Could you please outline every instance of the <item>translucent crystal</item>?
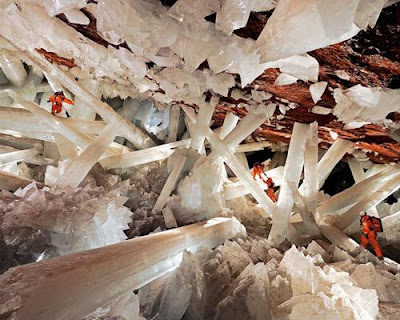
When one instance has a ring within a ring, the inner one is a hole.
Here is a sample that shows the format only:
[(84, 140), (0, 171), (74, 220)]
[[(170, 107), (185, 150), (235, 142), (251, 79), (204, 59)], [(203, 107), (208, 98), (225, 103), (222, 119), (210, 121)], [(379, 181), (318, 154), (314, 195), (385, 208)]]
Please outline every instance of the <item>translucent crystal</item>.
[(269, 239), (277, 243), (283, 242), (287, 233), (288, 222), (293, 205), (294, 202), (291, 193), (290, 187), (287, 183), (292, 182), (297, 187), (299, 182), (304, 162), (304, 155), (305, 145), (308, 133), (309, 126), (304, 124), (295, 123), (293, 129), (291, 139), (289, 146), (288, 156), (286, 161), (283, 180), (276, 208), (273, 214), (273, 225), (269, 235)]
[[(309, 90), (314, 103), (316, 104), (320, 99), (326, 88), (328, 83), (326, 81), (323, 81), (313, 84), (310, 85)], [(313, 112), (315, 113), (314, 110)]]
[(278, 77), (276, 79), (274, 83), (274, 85), (289, 85), (297, 82), (298, 79), (295, 77), (285, 73), (280, 73)]

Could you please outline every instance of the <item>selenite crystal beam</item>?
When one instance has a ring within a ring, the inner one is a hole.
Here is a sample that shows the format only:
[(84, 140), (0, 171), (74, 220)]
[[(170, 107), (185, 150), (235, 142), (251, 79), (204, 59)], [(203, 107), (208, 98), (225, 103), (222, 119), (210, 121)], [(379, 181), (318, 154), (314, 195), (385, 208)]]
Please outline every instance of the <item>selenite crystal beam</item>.
[(14, 151), (6, 153), (0, 154), (0, 165), (5, 164), (10, 162), (25, 161), (34, 158), (37, 154), (38, 156), (39, 151), (36, 147), (31, 149)]
[(244, 118), (242, 118), (238, 125), (225, 137), (224, 142), (229, 148), (235, 148), (245, 139), (258, 128), (272, 115), (275, 110), (276, 106), (275, 104), (271, 104), (267, 106), (261, 105), (256, 108), (251, 110)]
[(78, 150), (75, 145), (67, 139), (62, 135), (57, 133), (53, 133), (54, 138), (60, 155), (62, 159), (73, 159), (77, 157), (78, 155)]
[(232, 113), (230, 112), (228, 112), (225, 117), (224, 120), (221, 130), (219, 134), (221, 139), (224, 139), (236, 126), (236, 125), (240, 118)]
[[(247, 169), (246, 170), (236, 158), (231, 151), (221, 139), (209, 128), (207, 128), (206, 138), (210, 143), (212, 147), (215, 158), (222, 157), (223, 161), (227, 164), (236, 176), (241, 180), (243, 184), (249, 191), (252, 195), (265, 211), (266, 216), (270, 216), (275, 206), (270, 198), (266, 194), (263, 190), (253, 178)], [(212, 154), (209, 155), (211, 158)]]
[(324, 221), (321, 221), (318, 225), (321, 232), (331, 243), (336, 245), (342, 249), (349, 252), (352, 252), (359, 248), (359, 244), (341, 231), (336, 227), (328, 222)]
[(323, 188), (322, 187), (325, 181), (335, 166), (343, 157), (347, 153), (352, 149), (353, 143), (349, 141), (341, 139), (337, 139), (324, 155), (318, 163), (318, 178), (319, 188)]
[(178, 180), (179, 177), (184, 167), (186, 159), (186, 156), (182, 155), (180, 155), (176, 161), (176, 163), (173, 169), (168, 177), (158, 198), (153, 208), (153, 212), (157, 212), (162, 210), (168, 198), (174, 189)]
[[(362, 167), (361, 163), (354, 158), (350, 158), (348, 161), (349, 166), (353, 176), (355, 183), (361, 182), (363, 180), (367, 178), (367, 177)], [(377, 210), (375, 206), (374, 206), (370, 208), (368, 212), (374, 216), (379, 217), (378, 211)]]
[(284, 170), (283, 181), (280, 190), (278, 201), (273, 214), (273, 222), (269, 237), (270, 240), (278, 244), (284, 241), (285, 237), (286, 237), (290, 214), (294, 203), (291, 190), (288, 183), (291, 182), (297, 187), (298, 186), (304, 163), (304, 153), (306, 140), (308, 135), (309, 125), (296, 123), (294, 125), (288, 151), (288, 154)]
[(57, 180), (55, 184), (61, 187), (78, 187), (92, 168), (103, 154), (114, 139), (118, 132), (118, 125), (109, 124), (101, 133), (77, 158), (73, 159), (64, 172)]
[(338, 221), (334, 224), (340, 229), (344, 229), (355, 221), (359, 219), (360, 212), (368, 209), (378, 204), (385, 199), (394, 192), (400, 188), (400, 173), (395, 175), (388, 181), (378, 189), (374, 192), (372, 194), (368, 192), (364, 193), (364, 197), (360, 199), (355, 205), (339, 216)]
[(241, 144), (239, 145), (235, 148), (235, 152), (248, 152), (264, 150), (264, 148), (270, 146), (272, 142), (268, 141), (261, 141), (260, 142), (256, 142)]
[(18, 87), (20, 87), (24, 84), (28, 77), (27, 73), (21, 60), (21, 59), (10, 54), (0, 53), (0, 66), (6, 76), (10, 81), (10, 82)]
[(304, 200), (295, 184), (292, 182), (288, 182), (288, 184), (292, 193), (293, 199), (295, 204), (298, 209), (303, 221), (303, 223), (308, 235), (314, 236), (320, 234), (318, 227), (313, 214), (308, 208), (306, 205)]
[[(229, 184), (225, 184), (224, 189), (224, 200), (231, 200), (245, 195), (250, 193), (249, 189), (239, 180), (239, 181)], [(273, 180), (276, 186), (280, 186), (282, 181), (284, 166), (278, 167), (267, 171), (265, 174)], [(262, 181), (256, 181), (259, 186), (265, 190), (267, 189), (267, 185)]]
[(190, 146), (191, 138), (183, 140), (161, 145), (154, 147), (142, 150), (134, 151), (127, 153), (123, 154), (102, 159), (99, 162), (108, 169), (130, 167), (139, 165), (155, 161), (163, 160), (169, 157), (174, 151), (178, 147), (182, 148), (186, 148)]
[(191, 145), (192, 149), (197, 150), (200, 154), (204, 143), (205, 137), (204, 132), (209, 126), (215, 109), (215, 105), (209, 104), (204, 104), (200, 106), (199, 105), (199, 109), (195, 124), (191, 130)]
[(172, 105), (170, 111), (170, 121), (168, 129), (168, 135), (165, 141), (168, 143), (173, 142), (177, 140), (177, 135), (179, 123), (180, 115), (180, 107), (176, 105)]
[(35, 50), (31, 50), (27, 51), (13, 39), (6, 38), (7, 40), (20, 50), (25, 57), (40, 68), (44, 72), (48, 73), (49, 76), (57, 81), (70, 91), (77, 97), (78, 97), (95, 111), (108, 123), (118, 123), (121, 133), (137, 148), (142, 149), (151, 147), (155, 145), (154, 141), (147, 135), (129, 121), (123, 118), (108, 105), (100, 100), (91, 93), (66, 72), (64, 71), (55, 64), (53, 64), (48, 61)]
[(26, 320), (38, 319), (45, 320), (53, 320), (80, 319), (97, 308), (105, 305), (114, 299), (124, 294), (141, 287), (173, 270), (180, 263), (183, 250), (195, 251), (201, 247), (212, 248), (222, 244), (229, 239), (246, 236), (245, 228), (234, 218), (215, 218), (207, 221), (179, 228), (129, 240), (116, 244), (82, 252), (71, 254), (10, 269), (0, 277), (0, 317), (14, 313), (15, 319)]
[[(33, 113), (25, 109), (19, 108), (0, 107), (0, 128), (17, 131), (46, 131), (50, 132), (55, 131), (55, 129), (42, 120), (37, 118)], [(104, 121), (93, 121), (77, 119), (67, 119), (59, 117), (56, 120), (71, 125), (74, 129), (83, 133), (98, 134), (105, 128), (106, 124)]]
[(330, 213), (337, 213), (350, 206), (354, 204), (364, 197), (366, 194), (370, 194), (374, 192), (383, 186), (386, 182), (390, 181), (393, 176), (397, 176), (400, 172), (400, 164), (393, 165), (395, 166), (390, 166), (384, 170), (366, 179), (335, 195), (328, 199), (321, 202), (318, 208), (318, 211), (321, 216)]
[[(19, 188), (23, 188), (34, 181), (3, 171), (0, 171), (0, 190), (4, 190), (15, 191)], [(45, 185), (44, 184), (37, 182), (35, 182), (38, 187), (41, 188)]]
[(306, 143), (304, 158), (304, 179), (303, 183), (299, 189), (301, 195), (303, 196), (307, 210), (311, 211), (314, 216), (316, 211), (317, 204), (318, 188), (318, 122), (313, 122), (310, 126)]
[[(24, 99), (16, 93), (10, 90), (6, 90), (13, 99), (18, 103), (19, 103), (27, 109), (45, 121), (49, 125), (53, 127), (56, 131), (62, 134), (66, 137), (72, 142), (76, 144), (80, 149), (86, 148), (92, 141), (89, 137), (77, 131), (65, 121), (58, 121), (58, 117), (53, 116), (52, 114), (39, 107), (36, 103)], [(111, 149), (106, 152), (110, 155), (114, 155), (117, 153)]]

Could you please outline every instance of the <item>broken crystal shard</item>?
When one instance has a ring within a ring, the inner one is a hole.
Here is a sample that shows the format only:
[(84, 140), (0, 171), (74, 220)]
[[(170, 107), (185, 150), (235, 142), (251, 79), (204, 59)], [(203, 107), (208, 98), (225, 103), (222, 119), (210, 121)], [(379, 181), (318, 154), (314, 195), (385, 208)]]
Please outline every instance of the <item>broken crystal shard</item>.
[(162, 210), (162, 211), (166, 228), (168, 229), (172, 228), (176, 228), (178, 227), (173, 211), (168, 207), (167, 207)]
[[(312, 97), (314, 103), (316, 104), (320, 99), (326, 88), (328, 83), (326, 81), (323, 81), (313, 84), (310, 85), (309, 90)], [(315, 113), (314, 110), (313, 112)]]
[(252, 0), (226, 0), (222, 2), (221, 8), (217, 11), (216, 22), (216, 29), (230, 36), (234, 30), (242, 28), (246, 26), (250, 13), (251, 8), (250, 4)]
[(308, 135), (309, 125), (299, 123), (295, 122), (289, 146), (288, 155), (285, 166), (283, 179), (277, 204), (273, 214), (273, 224), (268, 239), (276, 243), (282, 243), (287, 235), (287, 231), (290, 214), (294, 203), (291, 194), (290, 187), (288, 183), (291, 182), (297, 187), (299, 182), (304, 162), (304, 153), (306, 140)]
[(180, 107), (175, 105), (171, 106), (170, 121), (168, 129), (168, 135), (166, 140), (164, 141), (167, 143), (173, 142), (177, 140), (178, 126), (179, 126), (180, 118)]
[(345, 234), (339, 229), (330, 223), (326, 221), (323, 220), (318, 222), (319, 229), (324, 236), (332, 243), (336, 245), (342, 249), (348, 252), (353, 252), (357, 249), (359, 248), (359, 244)]
[[(278, 60), (276, 63), (278, 64), (279, 68), (282, 73), (290, 75), (303, 81), (309, 81), (314, 82), (318, 81), (319, 68), (319, 64), (317, 60), (313, 57), (307, 54), (302, 55), (296, 55), (283, 59)], [(282, 84), (283, 79), (281, 79), (275, 84)]]
[(82, 153), (70, 163), (69, 163), (68, 167), (64, 172), (57, 180), (55, 184), (58, 186), (65, 187), (69, 186), (74, 187), (78, 187), (79, 185), (106, 150), (113, 140), (118, 133), (118, 127), (115, 125), (108, 125), (92, 143), (84, 149)]
[(89, 18), (82, 12), (81, 11), (76, 9), (71, 9), (73, 10), (63, 11), (63, 12), (67, 18), (70, 23), (74, 23), (82, 25), (88, 25), (90, 22)]
[(285, 73), (280, 73), (278, 77), (276, 79), (274, 83), (274, 85), (281, 85), (281, 86), (285, 85), (289, 85), (297, 82), (298, 79), (295, 77)]
[[(32, 183), (33, 181), (17, 175), (2, 171), (0, 171), (0, 189), (3, 190), (15, 191), (19, 188), (23, 188), (28, 185)], [(39, 188), (41, 188), (45, 186), (41, 183), (35, 182)]]
[[(278, 59), (282, 59), (293, 55), (300, 54), (346, 40), (358, 33), (360, 29), (352, 23), (353, 17), (346, 16), (342, 17), (341, 24), (348, 25), (348, 21), (351, 19), (350, 27), (345, 30), (335, 37), (327, 37), (324, 31), (324, 24), (328, 22), (321, 17), (318, 7), (319, 0), (284, 0), (279, 2), (273, 13), (257, 40), (258, 51), (261, 56), (261, 62), (273, 61)], [(343, 9), (348, 8), (354, 0), (346, 3)], [(337, 22), (335, 19), (334, 23), (336, 26)]]
[[(230, 238), (245, 236), (245, 228), (234, 218), (216, 218), (205, 222), (126, 241), (118, 244), (26, 265), (11, 269), (0, 277), (4, 306), (1, 310), (3, 315), (12, 313), (20, 319), (31, 319), (35, 318), (46, 319), (77, 319), (92, 311), (97, 307), (103, 306), (112, 299), (138, 288), (163, 275), (177, 266), (181, 260), (183, 249), (194, 251), (203, 246), (213, 248)], [(142, 253), (145, 247), (147, 254)]]

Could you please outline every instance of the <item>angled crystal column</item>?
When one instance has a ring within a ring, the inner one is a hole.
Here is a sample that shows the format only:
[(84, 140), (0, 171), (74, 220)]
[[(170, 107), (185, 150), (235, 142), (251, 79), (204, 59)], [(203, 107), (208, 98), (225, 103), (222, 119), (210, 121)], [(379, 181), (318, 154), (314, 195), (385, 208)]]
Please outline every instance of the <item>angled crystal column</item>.
[[(13, 99), (20, 104), (43, 120), (49, 125), (53, 127), (56, 132), (58, 132), (66, 137), (72, 142), (76, 144), (80, 149), (83, 149), (93, 141), (90, 138), (76, 130), (65, 121), (59, 121), (57, 117), (39, 107), (36, 103), (24, 99), (18, 94), (10, 90), (6, 90)], [(111, 149), (106, 152), (110, 155), (114, 155), (117, 153)]]
[(157, 212), (163, 209), (164, 206), (168, 198), (174, 189), (178, 180), (179, 177), (184, 167), (186, 159), (186, 156), (182, 155), (180, 155), (176, 161), (175, 165), (173, 169), (168, 177), (162, 190), (153, 208), (153, 212)]
[(151, 147), (155, 145), (151, 138), (130, 122), (122, 117), (117, 113), (107, 104), (98, 99), (72, 77), (56, 65), (49, 62), (35, 50), (25, 51), (23, 47), (21, 46), (13, 39), (6, 39), (20, 50), (25, 57), (40, 68), (43, 72), (47, 72), (49, 76), (57, 81), (70, 91), (77, 97), (78, 97), (100, 115), (106, 122), (119, 124), (122, 134), (139, 149)]
[[(56, 131), (55, 129), (26, 109), (20, 108), (16, 108), (0, 107), (0, 128), (9, 130), (20, 131), (41, 131), (45, 132)], [(57, 117), (57, 121), (63, 122), (68, 124), (81, 133), (98, 134), (105, 128), (106, 124), (104, 121), (94, 121), (66, 118)]]
[(171, 271), (180, 263), (183, 250), (195, 251), (202, 247), (213, 248), (232, 238), (246, 236), (245, 228), (234, 218), (215, 218), (207, 221), (179, 228), (129, 240), (116, 244), (96, 249), (71, 254), (10, 269), (0, 277), (0, 318), (14, 313), (16, 319), (25, 320), (39, 319), (44, 320), (52, 320), (81, 319), (87, 314), (126, 293), (139, 288)]
[(184, 140), (176, 141), (171, 143), (165, 144), (150, 148), (142, 150), (134, 151), (123, 154), (102, 159), (99, 162), (104, 166), (110, 169), (115, 168), (131, 167), (155, 161), (163, 160), (169, 157), (178, 147), (185, 148), (189, 147), (192, 139), (186, 139)]
[(204, 132), (209, 126), (215, 109), (215, 105), (211, 104), (204, 104), (200, 106), (199, 105), (199, 109), (195, 124), (191, 130), (191, 145), (192, 149), (197, 150), (200, 154), (204, 143), (205, 137)]
[(318, 178), (319, 188), (322, 188), (325, 181), (337, 163), (342, 159), (344, 155), (352, 149), (353, 143), (347, 140), (337, 139), (324, 155), (318, 163)]
[[(71, 116), (75, 119), (91, 120), (95, 120), (96, 116), (96, 112), (91, 106), (86, 103), (86, 101), (79, 96), (76, 96), (74, 103), (74, 106), (71, 111)], [(88, 79), (78, 79), (78, 83), (84, 88), (96, 97), (100, 97), (98, 93), (98, 82), (94, 80)]]
[(5, 164), (11, 162), (25, 161), (31, 159), (37, 155), (38, 155), (39, 151), (38, 149), (34, 148), (31, 149), (14, 151), (6, 153), (0, 154), (0, 165)]
[(219, 134), (221, 139), (224, 139), (236, 126), (236, 125), (240, 118), (232, 113), (231, 112), (227, 112), (223, 124), (221, 128), (220, 134)]
[(388, 181), (373, 193), (365, 192), (363, 197), (358, 199), (358, 201), (355, 205), (339, 216), (338, 221), (334, 224), (341, 230), (345, 228), (351, 224), (355, 221), (359, 219), (361, 210), (362, 212), (378, 204), (385, 199), (394, 192), (400, 188), (400, 173), (396, 174)]
[(92, 168), (103, 154), (119, 132), (118, 125), (109, 124), (91, 144), (87, 147), (84, 150), (78, 157), (72, 160), (69, 164), (67, 168), (61, 176), (57, 179), (56, 184), (57, 186), (64, 187), (70, 186), (71, 187), (78, 187), (83, 180)]
[(400, 172), (400, 164), (395, 164), (397, 165), (387, 167), (386, 169), (366, 179), (335, 195), (328, 199), (321, 202), (318, 208), (318, 211), (321, 216), (325, 215), (329, 213), (335, 213), (337, 214), (341, 212), (347, 207), (351, 206), (356, 203), (366, 195), (371, 194), (382, 187), (395, 176), (397, 176)]
[(341, 231), (336, 227), (327, 221), (321, 221), (318, 225), (321, 232), (331, 243), (336, 245), (342, 249), (349, 252), (352, 252), (359, 248), (359, 244)]
[(225, 143), (225, 139), (221, 140), (210, 128), (207, 128), (206, 136), (212, 147), (213, 151), (209, 156), (217, 160), (218, 157), (222, 157), (223, 161), (227, 164), (237, 177), (241, 180), (243, 184), (248, 190), (265, 211), (266, 216), (270, 216), (275, 206), (271, 200), (266, 194), (263, 190), (258, 184), (252, 177), (248, 170), (245, 169), (233, 154), (231, 150), (227, 147)]
[(318, 122), (313, 122), (310, 126), (306, 143), (304, 158), (304, 180), (302, 185), (299, 190), (304, 199), (307, 209), (315, 216), (316, 209), (317, 205), (318, 187)]
[(173, 142), (177, 140), (177, 135), (179, 123), (180, 115), (180, 107), (176, 105), (172, 105), (171, 108), (170, 117), (170, 121), (168, 129), (168, 135), (165, 141), (167, 143)]
[(250, 110), (246, 116), (242, 118), (238, 125), (225, 137), (224, 142), (230, 149), (236, 148), (237, 144), (238, 145), (265, 122), (270, 116), (272, 116), (276, 108), (276, 105), (272, 103), (268, 105), (261, 104), (256, 108)]
[(294, 201), (292, 195), (288, 182), (292, 182), (297, 188), (303, 168), (305, 144), (306, 143), (309, 126), (305, 124), (295, 123), (293, 129), (289, 147), (288, 154), (285, 166), (283, 180), (280, 190), (279, 198), (275, 209), (273, 213), (273, 222), (269, 237), (270, 240), (278, 244), (284, 241), (287, 234), (288, 223)]
[(58, 150), (61, 157), (61, 159), (73, 159), (77, 157), (78, 155), (78, 150), (75, 145), (67, 139), (62, 135), (57, 133), (53, 133), (54, 139), (55, 139)]
[(235, 149), (235, 153), (238, 152), (248, 152), (264, 150), (264, 148), (268, 147), (272, 144), (271, 143), (270, 141), (258, 141), (260, 142), (255, 142), (242, 144), (238, 145)]
[(308, 235), (315, 236), (320, 234), (318, 227), (313, 214), (307, 207), (305, 202), (298, 189), (294, 183), (292, 182), (288, 182), (288, 184), (292, 193), (293, 199), (295, 204), (298, 209), (303, 221), (304, 227), (305, 228)]
[[(225, 185), (224, 190), (224, 196), (225, 200), (231, 200), (245, 195), (250, 193), (250, 191), (239, 179), (239, 181)], [(274, 182), (276, 186), (280, 186), (282, 181), (283, 175), (284, 167), (278, 167), (273, 169), (272, 169), (265, 172), (267, 176), (271, 178)], [(265, 190), (267, 189), (267, 185), (262, 181), (256, 181), (259, 186)]]
[[(18, 176), (7, 172), (1, 171), (0, 172), (0, 190), (4, 190), (15, 191), (19, 188), (23, 188), (34, 181), (24, 178)], [(38, 187), (41, 188), (45, 185), (44, 184), (37, 182), (35, 182)]]
[[(350, 158), (348, 161), (349, 166), (353, 176), (355, 183), (358, 183), (367, 178), (367, 177), (362, 167), (361, 163), (354, 158)], [(375, 206), (374, 206), (370, 208), (369, 208), (368, 212), (369, 214), (374, 216), (379, 217), (378, 211), (377, 210)]]
[(246, 156), (244, 152), (235, 152), (235, 156), (237, 159), (242, 165), (246, 170), (249, 170), (249, 167), (248, 162)]

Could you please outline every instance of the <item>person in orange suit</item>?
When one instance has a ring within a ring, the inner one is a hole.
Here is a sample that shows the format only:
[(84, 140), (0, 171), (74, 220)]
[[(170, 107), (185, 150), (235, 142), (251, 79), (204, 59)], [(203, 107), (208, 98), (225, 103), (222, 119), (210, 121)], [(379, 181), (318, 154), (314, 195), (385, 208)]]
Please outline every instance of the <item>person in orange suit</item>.
[[(52, 107), (51, 112), (53, 115), (58, 114), (62, 111), (62, 104), (65, 103), (73, 105), (74, 104), (73, 101), (65, 97), (63, 91), (57, 91), (59, 92), (55, 92), (55, 94), (50, 97), (48, 101), (52, 103)], [(66, 114), (69, 119), (70, 116), (66, 110)]]
[(375, 252), (377, 257), (381, 260), (383, 260), (383, 254), (380, 246), (377, 240), (377, 232), (376, 232), (372, 223), (371, 218), (366, 212), (363, 213), (365, 214), (361, 216), (360, 223), (360, 227), (362, 228), (361, 239), (361, 246), (366, 249), (369, 242), (373, 248)]
[[(259, 163), (257, 163), (253, 166), (252, 171), (252, 175), (255, 180), (258, 177), (265, 183), (267, 184), (267, 188), (266, 192), (270, 199), (274, 202), (278, 201), (274, 191), (274, 189), (275, 185), (272, 179), (265, 174), (263, 165)], [(267, 179), (264, 178), (264, 174), (265, 176)]]

